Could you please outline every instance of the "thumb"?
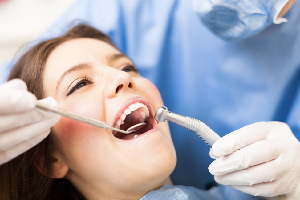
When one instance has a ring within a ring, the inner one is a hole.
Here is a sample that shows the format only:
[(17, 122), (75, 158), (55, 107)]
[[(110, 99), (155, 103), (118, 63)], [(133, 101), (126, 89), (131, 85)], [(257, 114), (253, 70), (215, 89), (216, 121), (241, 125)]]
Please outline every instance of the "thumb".
[(51, 97), (47, 97), (47, 98), (40, 100), (37, 101), (40, 102), (40, 103), (54, 107), (58, 107), (58, 104), (55, 99)]
[[(38, 100), (38, 102), (47, 106), (56, 107), (57, 109), (58, 105), (58, 104), (55, 99), (51, 97), (47, 97), (47, 98), (40, 100)], [(36, 108), (41, 112), (43, 112), (48, 113), (45, 115), (49, 117), (51, 116), (55, 116), (56, 120), (57, 123), (61, 117), (62, 116), (57, 114), (46, 110)]]

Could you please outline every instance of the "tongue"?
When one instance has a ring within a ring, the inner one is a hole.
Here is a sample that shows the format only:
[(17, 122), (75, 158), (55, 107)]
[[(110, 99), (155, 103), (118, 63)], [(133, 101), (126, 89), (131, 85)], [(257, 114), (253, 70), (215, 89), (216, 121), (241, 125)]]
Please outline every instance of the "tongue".
[(126, 140), (130, 140), (130, 139), (134, 138), (135, 135), (139, 136), (138, 135), (140, 134), (132, 133), (130, 134), (126, 134), (122, 139)]

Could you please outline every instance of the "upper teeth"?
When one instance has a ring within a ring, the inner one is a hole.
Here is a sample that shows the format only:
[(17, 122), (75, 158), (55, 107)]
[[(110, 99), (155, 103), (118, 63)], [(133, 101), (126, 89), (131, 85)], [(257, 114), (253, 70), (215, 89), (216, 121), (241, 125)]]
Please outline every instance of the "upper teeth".
[(118, 128), (118, 130), (123, 123), (124, 125), (124, 121), (127, 115), (128, 115), (132, 112), (140, 108), (146, 108), (142, 110), (141, 109), (140, 116), (140, 122), (144, 122), (147, 117), (149, 116), (149, 112), (147, 106), (142, 103), (138, 102), (137, 102), (133, 104), (132, 104), (126, 109), (124, 110), (123, 114), (120, 115), (120, 117), (115, 126), (115, 128)]

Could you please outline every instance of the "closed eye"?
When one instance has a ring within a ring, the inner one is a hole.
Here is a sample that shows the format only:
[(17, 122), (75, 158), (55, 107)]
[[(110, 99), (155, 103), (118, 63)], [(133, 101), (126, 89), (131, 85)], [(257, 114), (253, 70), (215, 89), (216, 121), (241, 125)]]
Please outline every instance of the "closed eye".
[(70, 95), (81, 88), (86, 86), (87, 85), (91, 84), (92, 82), (88, 79), (86, 77), (82, 79), (75, 84), (70, 90), (67, 94), (68, 97)]

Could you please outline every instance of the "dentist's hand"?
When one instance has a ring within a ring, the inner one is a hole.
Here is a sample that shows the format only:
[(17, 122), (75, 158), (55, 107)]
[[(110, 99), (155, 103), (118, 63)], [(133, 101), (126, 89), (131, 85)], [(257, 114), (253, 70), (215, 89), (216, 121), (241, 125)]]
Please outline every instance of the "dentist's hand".
[[(50, 127), (59, 121), (60, 116), (35, 108), (37, 101), (36, 97), (34, 95), (27, 91), (27, 86), (23, 81), (16, 79), (0, 85), (0, 165), (18, 156), (34, 146), (44, 139), (50, 133)], [(46, 104), (53, 105), (53, 106), (57, 105), (56, 101), (52, 98), (47, 98), (41, 101)]]
[(291, 131), (287, 124), (279, 122), (260, 122), (246, 126), (223, 137), (214, 144), (210, 152), (211, 157), (217, 158), (209, 167), (209, 171), (215, 176), (215, 180), (220, 184), (229, 185), (239, 190), (252, 195), (270, 197), (285, 194), (291, 199), (300, 199), (300, 144)]

